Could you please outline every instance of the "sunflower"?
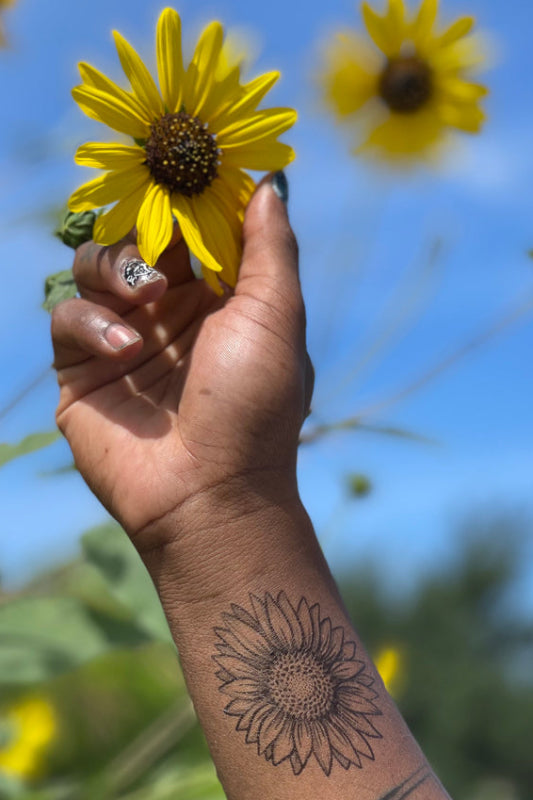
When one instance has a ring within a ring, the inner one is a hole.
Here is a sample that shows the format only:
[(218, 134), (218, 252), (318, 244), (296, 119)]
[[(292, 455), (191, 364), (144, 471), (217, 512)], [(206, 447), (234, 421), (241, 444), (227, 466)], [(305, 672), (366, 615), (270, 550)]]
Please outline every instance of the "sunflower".
[(55, 709), (45, 697), (27, 697), (18, 701), (4, 711), (0, 713), (0, 774), (8, 775), (24, 779), (32, 779), (42, 770), (44, 753), (56, 736), (57, 730), (57, 719)]
[(325, 774), (330, 775), (334, 758), (346, 771), (351, 765), (362, 766), (362, 757), (373, 760), (374, 756), (369, 740), (382, 738), (372, 722), (381, 713), (375, 703), (377, 693), (372, 687), (374, 682), (363, 661), (355, 658), (356, 646), (354, 642), (345, 640), (343, 627), (333, 627), (330, 618), (321, 618), (319, 604), (310, 606), (304, 597), (295, 608), (282, 591), (275, 600), (269, 593), (262, 599), (250, 594), (251, 612), (235, 604), (223, 615), (224, 627), (215, 628), (218, 653), (213, 657), (219, 668), (220, 691), (231, 698), (224, 711), (227, 715), (238, 718), (235, 730), (245, 732), (245, 742), (256, 746), (258, 754), (276, 766), (287, 759), (295, 775), (300, 774), (313, 754)]
[(374, 660), (376, 668), (387, 690), (392, 696), (396, 697), (404, 680), (404, 655), (401, 649), (395, 646), (386, 646), (380, 650)]
[[(6, 46), (6, 40), (3, 29), (1, 19), (0, 22), (0, 47)], [(3, 8), (11, 6), (17, 1), (15, 0), (0, 0), (0, 12)]]
[(381, 156), (393, 162), (434, 155), (452, 128), (473, 134), (480, 132), (485, 116), (479, 102), (488, 92), (484, 86), (471, 81), (471, 71), (483, 62), (483, 53), (478, 40), (471, 34), (475, 21), (473, 17), (460, 17), (448, 29), (437, 30), (439, 0), (423, 0), (416, 13), (410, 14), (403, 0), (389, 0), (385, 13), (382, 17), (365, 2), (362, 7), (362, 14), (371, 43), (354, 32), (339, 33), (325, 48), (325, 65), (321, 80), (326, 101), (343, 121), (358, 115), (367, 126), (362, 143), (355, 151)]
[(170, 7), (161, 13), (157, 26), (157, 65), (160, 90), (136, 51), (118, 32), (113, 33), (121, 65), (131, 85), (131, 92), (123, 89), (87, 63), (78, 64), (83, 83), (72, 91), (73, 97), (85, 114), (132, 138), (134, 143), (86, 143), (77, 150), (75, 162), (107, 171), (74, 192), (69, 201), (70, 210), (78, 212), (115, 204), (97, 219), (94, 229), (94, 241), (105, 246), (117, 242), (136, 225), (138, 246), (143, 259), (153, 267), (171, 238), (175, 218), (189, 248), (202, 264), (204, 275), (214, 290), (220, 291), (217, 275), (228, 285), (235, 285), (242, 250), (241, 234), (244, 211), (255, 188), (254, 180), (243, 170), (280, 170), (294, 159), (294, 150), (276, 139), (296, 122), (296, 112), (285, 108), (258, 110), (258, 104), (279, 78), (279, 72), (269, 72), (243, 85), (240, 78), (240, 64), (233, 59), (220, 22), (211, 22), (201, 35), (189, 65), (185, 69), (182, 56), (180, 16)]

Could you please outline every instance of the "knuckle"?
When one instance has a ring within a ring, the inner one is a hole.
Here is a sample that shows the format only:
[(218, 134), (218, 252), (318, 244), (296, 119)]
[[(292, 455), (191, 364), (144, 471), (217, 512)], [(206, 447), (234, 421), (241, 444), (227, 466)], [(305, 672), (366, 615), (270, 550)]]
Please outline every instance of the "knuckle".
[(88, 241), (78, 247), (75, 252), (72, 270), (74, 278), (77, 283), (92, 256), (94, 252), (95, 244), (93, 241)]
[(61, 406), (58, 406), (55, 413), (55, 421), (58, 428), (61, 433), (66, 437), (66, 422), (64, 414)]
[(290, 258), (294, 260), (297, 264), (299, 259), (299, 246), (298, 241), (295, 234), (293, 230), (290, 226), (288, 226), (284, 233), (284, 246)]
[(55, 339), (61, 334), (65, 321), (68, 317), (73, 305), (74, 300), (64, 300), (60, 302), (53, 308), (51, 316), (51, 330), (52, 338)]
[(293, 312), (300, 325), (305, 328), (306, 324), (306, 309), (304, 300), (301, 292), (298, 286), (298, 291), (294, 291), (293, 306)]

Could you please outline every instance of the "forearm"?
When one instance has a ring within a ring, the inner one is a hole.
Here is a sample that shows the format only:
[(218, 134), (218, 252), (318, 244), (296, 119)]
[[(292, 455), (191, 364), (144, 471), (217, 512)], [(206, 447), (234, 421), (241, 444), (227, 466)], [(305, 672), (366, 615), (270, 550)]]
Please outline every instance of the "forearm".
[[(215, 515), (206, 511), (204, 535), (182, 533), (163, 551), (145, 553), (144, 558), (157, 586), (179, 651), (189, 689), (229, 800), (297, 800), (316, 796), (326, 800), (396, 800), (406, 799), (443, 800), (448, 797), (433, 774), (384, 687), (349, 620), (306, 513), (299, 501), (266, 502), (262, 496), (255, 501), (219, 504)], [(166, 520), (165, 525), (184, 523)]]

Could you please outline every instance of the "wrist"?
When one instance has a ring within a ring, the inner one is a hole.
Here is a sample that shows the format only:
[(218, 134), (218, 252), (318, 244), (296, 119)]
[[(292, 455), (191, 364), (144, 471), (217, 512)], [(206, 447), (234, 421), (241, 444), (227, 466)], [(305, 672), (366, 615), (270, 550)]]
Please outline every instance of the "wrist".
[(300, 499), (295, 475), (274, 473), (268, 474), (263, 470), (254, 475), (236, 476), (205, 488), (191, 495), (175, 509), (131, 537), (157, 588), (171, 584), (174, 597), (180, 596), (186, 599), (201, 599), (204, 593), (212, 595), (223, 593), (237, 581), (244, 582), (247, 577), (276, 569), (276, 559), (315, 538), (311, 524)]

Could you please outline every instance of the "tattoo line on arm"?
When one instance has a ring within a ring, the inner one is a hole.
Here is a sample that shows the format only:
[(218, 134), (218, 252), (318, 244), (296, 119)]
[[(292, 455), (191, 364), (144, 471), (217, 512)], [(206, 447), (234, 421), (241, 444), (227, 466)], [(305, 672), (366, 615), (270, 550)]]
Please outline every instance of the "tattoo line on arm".
[(422, 766), (404, 781), (381, 797), (380, 800), (404, 800), (407, 798), (432, 776), (431, 771), (426, 766)]
[(364, 661), (355, 658), (356, 643), (346, 639), (343, 627), (334, 627), (329, 617), (322, 618), (318, 602), (311, 606), (303, 596), (297, 607), (292, 605), (283, 591), (275, 599), (268, 592), (263, 599), (250, 594), (250, 611), (234, 603), (230, 612), (222, 613), (223, 626), (215, 628), (217, 654), (212, 656), (219, 669), (216, 674), (221, 683), (220, 691), (230, 698), (224, 713), (237, 719), (236, 730), (245, 734), (245, 743), (256, 745), (257, 753), (275, 766), (288, 760), (295, 776), (303, 772), (312, 754), (327, 777), (335, 760), (347, 771), (352, 765), (363, 767), (362, 757), (374, 761), (371, 741), (383, 738), (374, 725), (381, 712), (374, 701), (379, 695), (372, 687), (374, 681)]

